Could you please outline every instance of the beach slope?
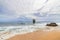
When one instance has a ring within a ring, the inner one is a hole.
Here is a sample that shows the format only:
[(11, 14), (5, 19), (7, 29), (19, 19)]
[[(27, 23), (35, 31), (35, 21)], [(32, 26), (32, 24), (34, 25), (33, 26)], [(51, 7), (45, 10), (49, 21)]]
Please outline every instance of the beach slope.
[(25, 34), (20, 35), (20, 34), (14, 36), (6, 40), (60, 40), (60, 31), (57, 30), (49, 31), (38, 30), (38, 31), (33, 32)]

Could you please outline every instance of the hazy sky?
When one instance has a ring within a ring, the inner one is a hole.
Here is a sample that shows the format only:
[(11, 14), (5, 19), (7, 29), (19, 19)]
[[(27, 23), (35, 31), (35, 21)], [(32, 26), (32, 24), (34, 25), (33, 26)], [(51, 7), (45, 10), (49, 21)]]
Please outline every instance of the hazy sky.
[(45, 13), (51, 13), (49, 14), (53, 13), (51, 14), (56, 13), (54, 14), (59, 13), (60, 13), (60, 0), (0, 0), (0, 21), (7, 21), (5, 20), (9, 21), (14, 20), (19, 17), (21, 16), (19, 15), (26, 15), (26, 17), (29, 17), (36, 18), (38, 17), (33, 15), (33, 14), (39, 12), (40, 12), (40, 14), (38, 13), (40, 15), (44, 14)]

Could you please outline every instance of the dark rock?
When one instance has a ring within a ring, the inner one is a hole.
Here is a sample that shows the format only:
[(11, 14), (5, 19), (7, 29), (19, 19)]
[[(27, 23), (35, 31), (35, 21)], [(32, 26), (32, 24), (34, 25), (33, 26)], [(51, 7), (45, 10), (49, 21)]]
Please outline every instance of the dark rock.
[(46, 26), (54, 26), (54, 27), (59, 25), (55, 24), (57, 23), (49, 23), (51, 24), (46, 24)]
[(34, 25), (36, 21), (34, 20), (36, 19), (33, 19), (33, 23)]

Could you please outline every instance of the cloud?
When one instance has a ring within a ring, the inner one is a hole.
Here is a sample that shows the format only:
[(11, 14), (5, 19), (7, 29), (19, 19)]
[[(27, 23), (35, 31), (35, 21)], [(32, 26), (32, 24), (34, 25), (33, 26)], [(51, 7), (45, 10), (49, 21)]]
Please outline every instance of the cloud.
[(13, 9), (12, 11), (11, 8), (12, 7), (8, 8), (9, 6), (8, 7), (6, 3), (4, 3), (8, 0), (0, 0), (0, 22), (2, 22), (7, 21), (5, 22), (10, 21), (11, 21), (17, 18), (16, 13)]
[(59, 7), (60, 3), (60, 0), (0, 0), (0, 19), (3, 20), (13, 20), (21, 17), (21, 15), (25, 15), (24, 18), (26, 15), (27, 19), (28, 17), (31, 18), (36, 18), (34, 19), (41, 17), (42, 14), (44, 16), (47, 12), (49, 14), (50, 13), (51, 14), (56, 13), (60, 13), (59, 9), (60, 11), (60, 5)]
[[(44, 1), (41, 0), (0, 0), (0, 18), (1, 20), (6, 20), (6, 19), (9, 20), (9, 19), (11, 20), (20, 17), (20, 15), (28, 14), (29, 15), (28, 13), (34, 13), (34, 10), (35, 10), (41, 7), (38, 7), (44, 3)], [(37, 5), (37, 4), (39, 4)], [(39, 2), (40, 1), (40, 2)], [(36, 5), (35, 4), (36, 4)], [(39, 6), (38, 6), (39, 5)]]
[(28, 13), (26, 14), (31, 13), (32, 13), (36, 10), (42, 7), (44, 3), (46, 0), (7, 0), (3, 1), (5, 5), (6, 5), (9, 10), (13, 10), (16, 11), (17, 15), (21, 14), (22, 13), (26, 13), (24, 14)]

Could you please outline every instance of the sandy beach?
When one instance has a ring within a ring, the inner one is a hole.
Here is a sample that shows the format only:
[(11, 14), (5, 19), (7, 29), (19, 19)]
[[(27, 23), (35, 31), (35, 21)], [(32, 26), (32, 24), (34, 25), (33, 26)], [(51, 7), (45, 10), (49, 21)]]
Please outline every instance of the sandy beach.
[(14, 36), (6, 40), (60, 40), (60, 31), (57, 30), (49, 31), (37, 30), (37, 31), (25, 34), (20, 35), (20, 34)]

